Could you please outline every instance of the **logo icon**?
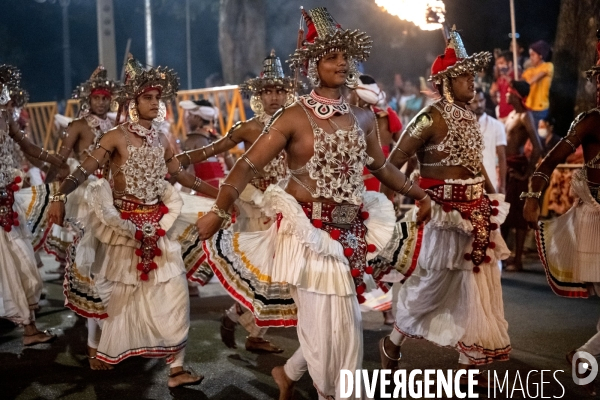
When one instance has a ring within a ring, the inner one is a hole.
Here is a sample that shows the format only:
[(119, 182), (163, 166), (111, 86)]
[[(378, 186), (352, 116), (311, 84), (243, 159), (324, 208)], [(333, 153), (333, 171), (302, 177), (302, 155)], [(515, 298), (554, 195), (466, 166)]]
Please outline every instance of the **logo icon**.
[(575, 384), (580, 385), (586, 385), (592, 382), (596, 377), (598, 373), (598, 363), (595, 357), (589, 353), (584, 351), (579, 351), (574, 354), (572, 361), (572, 377)]

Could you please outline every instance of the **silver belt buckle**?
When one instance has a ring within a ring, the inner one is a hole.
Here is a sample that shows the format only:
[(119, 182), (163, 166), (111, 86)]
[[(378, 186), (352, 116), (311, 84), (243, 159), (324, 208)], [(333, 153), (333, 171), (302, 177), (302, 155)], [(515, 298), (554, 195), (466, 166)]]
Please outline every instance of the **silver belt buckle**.
[(452, 200), (452, 195), (453, 191), (452, 189), (452, 185), (444, 185), (443, 188), (444, 193), (443, 194), (443, 199), (446, 200)]
[(358, 207), (349, 205), (337, 205), (331, 213), (332, 222), (335, 224), (351, 224), (357, 216), (358, 212)]
[(312, 219), (321, 220), (322, 208), (322, 203), (320, 202), (313, 202), (312, 205)]

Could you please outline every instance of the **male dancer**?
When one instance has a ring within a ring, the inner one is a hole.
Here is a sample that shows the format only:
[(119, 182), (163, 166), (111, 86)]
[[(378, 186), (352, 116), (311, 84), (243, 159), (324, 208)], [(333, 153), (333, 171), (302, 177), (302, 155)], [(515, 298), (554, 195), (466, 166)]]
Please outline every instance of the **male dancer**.
[[(109, 130), (113, 128), (114, 124), (106, 115), (110, 110), (111, 101), (121, 86), (118, 83), (107, 78), (107, 71), (100, 65), (92, 74), (90, 79), (77, 86), (73, 93), (73, 98), (79, 99), (79, 117), (71, 122), (64, 131), (61, 147), (56, 154), (65, 162), (63, 167), (72, 172), (94, 150), (100, 138)], [(69, 242), (63, 237), (58, 237), (51, 231), (45, 241), (44, 246), (47, 252), (56, 256), (61, 265), (56, 272), (63, 274), (66, 261), (66, 253)], [(79, 190), (71, 196), (69, 204), (66, 208), (67, 217), (79, 220), (87, 215), (87, 203), (84, 198), (85, 189), (90, 181), (86, 180)], [(57, 175), (52, 172), (46, 175), (46, 182), (53, 182)], [(75, 158), (70, 158), (71, 153), (75, 153)], [(96, 175), (101, 176), (101, 171), (97, 171)]]
[(217, 190), (184, 171), (164, 136), (156, 131), (153, 120), (164, 116), (165, 109), (161, 99), (170, 100), (175, 96), (179, 85), (175, 71), (160, 67), (147, 70), (138, 62), (132, 58), (127, 62), (125, 86), (119, 94), (121, 104), (128, 109), (130, 120), (109, 131), (101, 138), (96, 147), (76, 170), (63, 181), (57, 194), (53, 196), (49, 212), (52, 222), (62, 224), (68, 194), (74, 191), (89, 175), (109, 162), (109, 176), (89, 184), (86, 194), (92, 210), (85, 222), (85, 232), (78, 245), (72, 274), (67, 267), (65, 290), (66, 305), (81, 315), (100, 319), (102, 331), (95, 358), (109, 364), (115, 364), (131, 356), (166, 357), (170, 367), (168, 387), (199, 383), (203, 378), (183, 369), (184, 354), (189, 326), (189, 300), (180, 244), (176, 240), (180, 233), (174, 231), (183, 203), (180, 194), (164, 180), (167, 172), (183, 185), (214, 197)]
[(423, 202), (419, 212), (419, 221), (429, 219), (430, 203), (428, 195), (385, 160), (377, 139), (374, 113), (346, 104), (341, 90), (344, 85), (353, 86), (358, 77), (357, 62), (367, 59), (372, 41), (364, 32), (343, 30), (324, 8), (317, 8), (303, 15), (307, 23), (307, 38), (291, 57), (292, 68), (306, 67), (314, 90), (274, 116), (250, 150), (240, 158), (221, 187), (214, 209), (197, 222), (200, 239), (209, 239), (229, 216), (229, 211), (252, 176), (256, 176), (267, 163), (285, 149), (291, 177), (286, 189), (272, 184), (265, 192), (261, 204), (266, 213), (278, 219), (266, 232), (234, 233), (225, 229), (204, 243), (207, 257), (216, 274), (230, 294), (252, 310), (259, 325), (297, 326), (300, 347), (284, 368), (275, 368), (272, 373), (280, 389), (280, 398), (290, 398), (294, 381), (300, 377), (307, 367), (320, 398), (340, 397), (339, 370), (360, 370), (362, 363), (362, 331), (359, 304), (365, 289), (362, 275), (375, 273), (365, 265), (392, 237), (395, 221), (392, 204), (380, 193), (365, 191), (362, 175), (365, 166), (386, 185)]
[(507, 330), (508, 324), (504, 318), (501, 285), (497, 260), (507, 257), (509, 253), (498, 229), (509, 207), (502, 200), (504, 195), (494, 195), (494, 187), (488, 179), (482, 164), (482, 136), (476, 116), (466, 107), (475, 95), (474, 75), (490, 61), (491, 54), (484, 52), (468, 56), (459, 35), (453, 28), (444, 54), (437, 57), (432, 66), (432, 79), (442, 98), (420, 112), (410, 123), (390, 157), (390, 164), (400, 167), (415, 153), (420, 161), (420, 185), (427, 189), (434, 202), (432, 209), (432, 222), (425, 227), (416, 269), (399, 290), (396, 319), (392, 334), (383, 338), (379, 345), (383, 368), (396, 368), (401, 357), (400, 346), (407, 337), (424, 338), (438, 345), (455, 347), (460, 354), (458, 367), (465, 369), (499, 360), (506, 360), (511, 349)]
[[(596, 49), (598, 63), (586, 72), (589, 80), (595, 79), (597, 88), (596, 107), (577, 116), (567, 134), (549, 153), (535, 171), (531, 179), (529, 191), (522, 194), (525, 199), (524, 216), (531, 228), (536, 229), (538, 251), (546, 272), (550, 286), (557, 295), (572, 298), (587, 298), (591, 295), (600, 295), (600, 235), (598, 231), (600, 222), (600, 29), (597, 33), (598, 41)], [(579, 199), (568, 212), (556, 219), (548, 222), (538, 223), (540, 212), (540, 201), (543, 191), (549, 184), (550, 176), (555, 168), (581, 145), (583, 146), (585, 163), (584, 168), (574, 174), (571, 183), (571, 188)], [(567, 360), (570, 365), (576, 351), (584, 351), (596, 357), (600, 354), (600, 332), (591, 338), (582, 346), (568, 353)], [(592, 381), (585, 387), (591, 395), (597, 394), (594, 385)]]
[(24, 327), (23, 344), (29, 346), (54, 340), (56, 336), (46, 331), (39, 331), (35, 324), (35, 315), (42, 289), (42, 281), (37, 267), (30, 235), (25, 219), (27, 205), (14, 196), (22, 180), (21, 172), (14, 167), (13, 140), (25, 154), (51, 164), (57, 168), (62, 164), (60, 159), (34, 144), (28, 139), (17, 123), (12, 112), (8, 112), (7, 105), (10, 100), (10, 90), (18, 88), (20, 83), (20, 72), (17, 68), (7, 65), (0, 65), (0, 227), (0, 306), (0, 317), (8, 319)]
[[(522, 192), (527, 190), (528, 181), (542, 155), (543, 149), (531, 111), (526, 108), (525, 101), (529, 93), (529, 84), (524, 81), (512, 81), (509, 90), (508, 101), (515, 109), (509, 114), (505, 123), (507, 135), (506, 158), (507, 167), (506, 190), (506, 201), (511, 205), (509, 213), (502, 227), (503, 238), (507, 238), (512, 227), (516, 230), (515, 239), (515, 255), (514, 260), (508, 260), (505, 271), (519, 271), (523, 270), (522, 259), (525, 239), (527, 231), (527, 223), (524, 219), (522, 213), (524, 202), (519, 197)], [(532, 143), (533, 150), (528, 160), (524, 153), (525, 144), (528, 140)]]
[[(250, 103), (255, 116), (249, 120), (234, 125), (223, 138), (205, 147), (178, 155), (179, 160), (184, 164), (191, 162), (197, 167), (208, 157), (224, 152), (243, 142), (246, 150), (250, 148), (258, 138), (267, 123), (278, 109), (290, 104), (295, 100), (293, 79), (284, 75), (280, 59), (273, 52), (264, 59), (262, 72), (259, 77), (249, 79), (240, 86), (243, 94), (250, 96)], [(270, 184), (276, 184), (288, 175), (282, 154), (264, 167), (260, 175), (254, 176), (244, 191), (243, 197), (246, 201), (237, 203), (239, 213), (232, 227), (233, 231), (244, 232), (265, 231), (271, 226), (273, 219), (265, 216), (252, 200), (258, 191), (264, 192)], [(248, 351), (279, 353), (284, 351), (263, 338), (268, 328), (257, 327), (251, 312), (235, 302), (226, 312), (221, 321), (220, 329), (222, 341), (230, 348), (236, 348), (235, 337), (235, 327), (238, 322), (249, 332), (245, 345)]]

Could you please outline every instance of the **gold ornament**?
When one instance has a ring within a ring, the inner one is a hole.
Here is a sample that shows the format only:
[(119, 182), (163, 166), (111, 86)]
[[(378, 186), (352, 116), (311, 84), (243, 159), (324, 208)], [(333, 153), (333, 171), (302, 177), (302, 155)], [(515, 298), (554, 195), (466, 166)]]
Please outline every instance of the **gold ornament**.
[(139, 121), (139, 114), (137, 108), (137, 106), (134, 100), (133, 100), (129, 102), (128, 111), (129, 117), (132, 123), (138, 123)]

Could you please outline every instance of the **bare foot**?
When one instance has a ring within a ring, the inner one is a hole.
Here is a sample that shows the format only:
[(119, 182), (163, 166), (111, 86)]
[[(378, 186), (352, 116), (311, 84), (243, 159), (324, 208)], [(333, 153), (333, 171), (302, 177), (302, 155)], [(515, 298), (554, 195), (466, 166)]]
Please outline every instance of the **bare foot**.
[(388, 311), (383, 311), (384, 320), (384, 324), (387, 325), (393, 325), (395, 321), (395, 318), (392, 312), (392, 310), (386, 310)]
[(97, 350), (97, 349), (87, 346), (87, 356), (90, 366), (91, 370), (111, 370), (115, 368), (111, 365), (106, 363), (96, 358)]
[(189, 371), (185, 370), (181, 367), (171, 369), (168, 381), (168, 387), (172, 388), (184, 386), (195, 385), (199, 384), (204, 378), (204, 376), (195, 374)]
[(56, 335), (53, 334), (47, 331), (40, 331), (36, 329), (36, 333), (26, 334), (23, 335), (23, 346), (30, 346), (38, 344), (46, 343), (50, 343), (56, 339)]
[(379, 342), (379, 349), (382, 369), (390, 369), (394, 371), (398, 369), (398, 364), (402, 356), (400, 350), (400, 346), (396, 346), (390, 339), (389, 341), (389, 336), (384, 336)]
[(246, 350), (253, 352), (268, 353), (282, 353), (284, 350), (275, 346), (269, 341), (261, 338), (248, 336), (246, 340), (245, 346)]
[(275, 381), (280, 391), (279, 400), (292, 400), (295, 382), (290, 379), (286, 374), (283, 366), (277, 366), (272, 369), (271, 374)]

